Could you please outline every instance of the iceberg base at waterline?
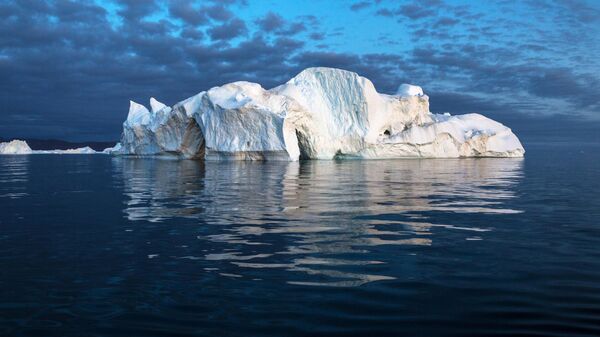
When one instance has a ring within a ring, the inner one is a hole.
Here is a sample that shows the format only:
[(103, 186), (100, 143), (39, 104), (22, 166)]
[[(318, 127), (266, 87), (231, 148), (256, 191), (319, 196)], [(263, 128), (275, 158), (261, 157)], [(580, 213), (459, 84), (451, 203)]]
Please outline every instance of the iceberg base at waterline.
[(447, 114), (435, 114), (429, 111), (429, 98), (420, 87), (402, 83), (395, 95), (379, 94), (371, 81), (352, 72), (331, 68), (308, 68), (284, 84), (268, 90), (255, 83), (235, 82), (201, 92), (170, 107), (151, 97), (149, 109), (131, 100), (128, 117), (124, 123), (121, 141), (116, 147), (104, 151), (116, 155), (153, 156), (174, 156), (180, 158), (197, 158), (209, 160), (282, 160), (351, 158), (364, 159), (409, 158), (508, 157), (522, 157), (525, 152), (519, 140), (509, 128), (480, 114), (470, 114), (454, 116)]

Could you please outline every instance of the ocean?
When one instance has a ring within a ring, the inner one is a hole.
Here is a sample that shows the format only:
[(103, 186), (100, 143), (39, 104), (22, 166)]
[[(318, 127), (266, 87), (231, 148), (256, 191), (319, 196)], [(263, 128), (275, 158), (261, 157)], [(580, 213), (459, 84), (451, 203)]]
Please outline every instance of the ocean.
[(273, 162), (213, 162), (123, 158), (100, 155), (46, 155), (0, 156), (0, 336), (302, 336), (306, 335), (407, 336), (600, 336), (600, 147), (599, 143), (531, 142), (523, 159), (434, 159)]

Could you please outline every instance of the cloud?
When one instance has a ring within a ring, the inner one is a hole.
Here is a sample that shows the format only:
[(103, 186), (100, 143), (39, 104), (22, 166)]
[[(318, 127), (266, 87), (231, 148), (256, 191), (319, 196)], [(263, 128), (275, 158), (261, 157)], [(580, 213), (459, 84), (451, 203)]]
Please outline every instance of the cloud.
[[(130, 98), (145, 103), (151, 95), (171, 104), (216, 85), (238, 80), (255, 81), (268, 88), (280, 84), (308, 66), (328, 66), (355, 71), (372, 80), (379, 92), (393, 93), (399, 84), (405, 82), (420, 84), (431, 97), (432, 111), (457, 113), (478, 111), (503, 121), (514, 122), (532, 115), (544, 116), (559, 112), (582, 118), (600, 115), (600, 86), (597, 56), (599, 33), (593, 18), (586, 16), (587, 7), (575, 2), (549, 3), (542, 12), (537, 2), (518, 14), (505, 15), (504, 4), (481, 12), (469, 6), (452, 6), (443, 2), (396, 3), (392, 1), (376, 2), (369, 7), (382, 27), (398, 24), (400, 36), (377, 33), (369, 43), (369, 50), (362, 50), (360, 37), (353, 34), (358, 28), (325, 23), (332, 18), (317, 13), (303, 16), (266, 10), (244, 16), (241, 1), (143, 1), (125, 0), (111, 11), (93, 2), (63, 1), (5, 1), (0, 3), (0, 74), (0, 134), (6, 137), (18, 132), (25, 136), (64, 137), (71, 139), (117, 139)], [(521, 23), (522, 15), (530, 19)]]
[[(264, 16), (255, 21), (262, 31), (268, 33), (272, 33), (276, 35), (294, 35), (307, 30), (305, 23), (301, 21), (291, 22), (286, 21), (282, 16), (273, 12), (269, 12)], [(313, 22), (312, 16), (304, 20), (312, 24)]]
[(600, 80), (590, 75), (577, 75), (567, 69), (562, 69), (548, 68), (546, 69), (536, 69), (529, 78), (527, 88), (533, 94), (539, 97), (547, 98), (566, 99), (570, 101), (575, 105), (582, 108), (591, 107), (600, 108)]
[(376, 15), (381, 16), (388, 17), (392, 17), (394, 16), (394, 12), (391, 10), (387, 8), (384, 8), (377, 10)]
[(320, 32), (314, 32), (309, 35), (310, 39), (317, 41), (321, 41), (325, 39), (325, 34), (324, 34)]
[(265, 16), (257, 20), (256, 22), (263, 31), (268, 32), (272, 32), (281, 29), (285, 25), (286, 21), (279, 15), (273, 12), (268, 12)]
[(453, 26), (460, 22), (458, 21), (460, 20), (456, 19), (447, 17), (442, 17), (438, 19), (433, 26), (435, 28), (442, 28), (446, 26)]
[(209, 28), (207, 32), (212, 40), (228, 40), (244, 35), (248, 32), (245, 22), (237, 18), (235, 18), (228, 22), (218, 25)]
[(367, 1), (358, 1), (360, 2), (356, 2), (351, 5), (350, 8), (353, 11), (359, 11), (363, 9), (367, 8), (371, 6), (371, 3)]
[(188, 24), (196, 26), (205, 24), (209, 21), (206, 14), (207, 13), (193, 6), (191, 1), (183, 0), (179, 0), (175, 1), (171, 1), (168, 8), (169, 13), (172, 17), (177, 18), (182, 20)]
[(596, 7), (592, 7), (583, 1), (573, 0), (564, 0), (559, 3), (564, 6), (566, 10), (578, 20), (584, 23), (592, 23), (600, 21), (600, 9)]
[(234, 16), (233, 12), (221, 4), (217, 5), (214, 5), (203, 8), (208, 16), (209, 17), (214, 20), (221, 21), (227, 21), (233, 18)]
[(396, 13), (400, 14), (412, 19), (418, 19), (426, 17), (435, 15), (436, 11), (433, 8), (421, 5), (422, 4), (413, 3), (415, 4), (407, 4), (400, 7)]
[[(126, 21), (139, 21), (145, 17), (149, 15), (158, 9), (158, 5), (155, 0), (140, 1), (136, 0), (120, 0), (120, 4), (124, 7), (118, 11), (119, 15)], [(62, 4), (68, 3), (68, 1), (63, 2), (57, 2)]]

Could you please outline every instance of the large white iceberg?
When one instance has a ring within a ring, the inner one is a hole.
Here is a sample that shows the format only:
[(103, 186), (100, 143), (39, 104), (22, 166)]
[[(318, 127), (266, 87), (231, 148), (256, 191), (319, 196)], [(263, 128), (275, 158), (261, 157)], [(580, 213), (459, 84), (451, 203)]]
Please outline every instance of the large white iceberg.
[(455, 116), (434, 114), (429, 111), (429, 99), (417, 85), (402, 84), (395, 95), (378, 94), (371, 81), (352, 72), (330, 68), (308, 68), (286, 83), (267, 91), (258, 84), (246, 82), (235, 82), (205, 91), (169, 107), (152, 98), (150, 102), (151, 110), (131, 101), (128, 119), (124, 122), (121, 144), (106, 152), (125, 155), (171, 155), (188, 158), (223, 159), (282, 159), (287, 160), (310, 159), (358, 158), (369, 159), (419, 157), (443, 158), (460, 157), (521, 157), (525, 152), (517, 137), (506, 126), (478, 114), (470, 114)]

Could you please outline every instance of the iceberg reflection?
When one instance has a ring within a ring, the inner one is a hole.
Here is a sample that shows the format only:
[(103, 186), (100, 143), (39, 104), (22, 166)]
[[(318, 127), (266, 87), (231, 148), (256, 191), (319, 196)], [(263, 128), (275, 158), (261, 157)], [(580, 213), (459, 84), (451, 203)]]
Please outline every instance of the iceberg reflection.
[[(115, 158), (113, 164), (118, 176), (122, 176), (126, 201), (124, 212), (128, 219), (161, 222), (177, 218), (202, 225), (194, 237), (200, 248), (197, 256), (181, 256), (176, 258), (194, 259), (199, 258), (217, 263), (226, 263), (242, 276), (245, 270), (278, 269), (295, 273), (286, 273), (286, 282), (308, 285), (354, 286), (377, 280), (386, 280), (394, 277), (380, 274), (379, 266), (390, 261), (373, 258), (369, 253), (379, 245), (428, 246), (435, 240), (433, 232), (437, 230), (464, 231), (464, 239), (481, 240), (482, 233), (495, 229), (443, 223), (439, 214), (483, 214), (491, 216), (521, 212), (507, 206), (507, 201), (515, 197), (514, 188), (522, 176), (523, 159), (454, 159), (432, 160), (274, 162), (219, 162), (173, 161), (149, 159)], [(299, 281), (294, 278), (296, 272), (306, 276)]]
[(0, 156), (0, 198), (18, 199), (28, 195), (26, 185), (27, 180), (28, 182), (29, 170), (29, 156), (9, 155)]

